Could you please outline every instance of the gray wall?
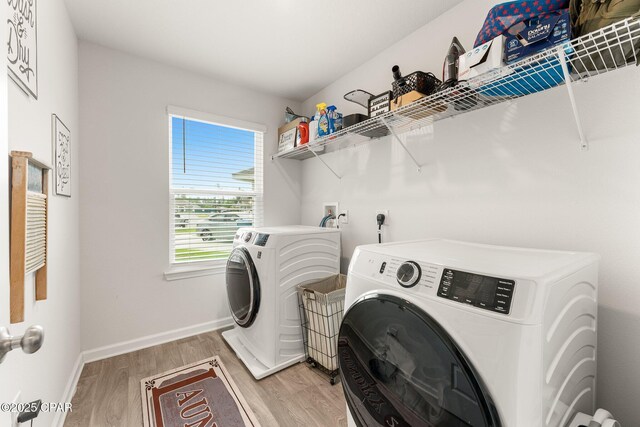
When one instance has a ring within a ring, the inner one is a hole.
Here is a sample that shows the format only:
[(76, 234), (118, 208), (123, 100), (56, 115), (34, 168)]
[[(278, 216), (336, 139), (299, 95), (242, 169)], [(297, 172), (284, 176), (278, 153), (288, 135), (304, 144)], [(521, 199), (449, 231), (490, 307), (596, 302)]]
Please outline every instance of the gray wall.
[[(442, 121), (417, 133), (403, 137), (424, 168), (420, 174), (399, 145), (388, 137), (323, 157), (344, 176), (339, 182), (315, 159), (303, 161), (303, 223), (318, 224), (324, 202), (340, 201), (340, 208), (349, 210), (349, 224), (343, 227), (343, 254), (347, 261), (356, 245), (377, 242), (375, 210), (389, 209), (389, 223), (384, 232), (386, 242), (435, 236), (493, 244), (596, 252), (601, 255), (599, 304), (598, 405), (607, 408), (627, 426), (640, 425), (637, 397), (640, 393), (640, 370), (635, 364), (640, 358), (640, 262), (640, 222), (637, 215), (640, 210), (638, 120), (640, 109), (640, 69), (633, 67), (577, 85), (576, 96), (591, 148), (582, 153), (565, 87), (561, 87), (514, 102)], [(358, 88), (377, 94), (390, 87), (392, 66), (398, 63), (405, 74), (417, 70), (439, 72), (451, 38), (456, 34), (466, 48), (470, 48), (490, 6), (497, 1), (468, 0), (332, 84), (303, 104), (309, 114), (317, 102), (335, 103), (345, 112), (363, 112), (341, 98), (347, 91)]]
[[(25, 286), (25, 322), (9, 326), (9, 292), (8, 246), (8, 177), (6, 157), (0, 162), (0, 204), (2, 211), (0, 215), (0, 273), (0, 325), (9, 327), (12, 334), (21, 335), (27, 327), (33, 324), (40, 324), (45, 328), (46, 338), (41, 351), (27, 356), (19, 350), (14, 350), (0, 366), (0, 402), (11, 402), (18, 391), (21, 391), (21, 401), (26, 402), (41, 399), (46, 402), (58, 402), (63, 398), (80, 352), (80, 287), (79, 214), (81, 178), (79, 171), (81, 142), (78, 124), (78, 108), (77, 39), (62, 0), (38, 1), (38, 100), (29, 97), (10, 79), (6, 88), (4, 78), (0, 82), (9, 94), (0, 97), (3, 103), (8, 99), (8, 146), (0, 145), (0, 152), (4, 155), (11, 150), (31, 151), (36, 159), (53, 164), (51, 114), (56, 113), (71, 131), (72, 198), (53, 195), (54, 180), (50, 180), (48, 254), (48, 299), (36, 302), (34, 292), (34, 274), (27, 275)], [(37, 422), (41, 425), (53, 425), (55, 413), (40, 414)], [(8, 414), (0, 414), (0, 425), (11, 425), (4, 417)], [(5, 3), (1, 9), (4, 15), (6, 7)]]
[(229, 317), (223, 270), (218, 274), (167, 282), (162, 275), (169, 270), (169, 144), (167, 106), (171, 105), (212, 114), (266, 125), (264, 171), (265, 224), (300, 223), (299, 163), (281, 164), (271, 163), (270, 154), (276, 150), (277, 128), (283, 120), (285, 105), (299, 109), (299, 104), (241, 88), (218, 83), (205, 77), (88, 43), (82, 42), (80, 46), (80, 78), (81, 134), (84, 142), (81, 158), (83, 175), (81, 219), (82, 253), (83, 349), (92, 350), (195, 325), (213, 322)]

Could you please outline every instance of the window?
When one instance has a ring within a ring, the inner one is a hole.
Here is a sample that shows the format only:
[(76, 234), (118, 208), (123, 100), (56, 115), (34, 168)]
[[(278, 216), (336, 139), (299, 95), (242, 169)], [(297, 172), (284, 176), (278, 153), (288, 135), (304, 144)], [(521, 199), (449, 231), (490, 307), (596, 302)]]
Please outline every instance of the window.
[(264, 129), (258, 125), (169, 107), (170, 133), (170, 259), (172, 263), (186, 263), (200, 261), (212, 261), (226, 259), (231, 251), (234, 235), (239, 227), (261, 225), (262, 211), (262, 153)]

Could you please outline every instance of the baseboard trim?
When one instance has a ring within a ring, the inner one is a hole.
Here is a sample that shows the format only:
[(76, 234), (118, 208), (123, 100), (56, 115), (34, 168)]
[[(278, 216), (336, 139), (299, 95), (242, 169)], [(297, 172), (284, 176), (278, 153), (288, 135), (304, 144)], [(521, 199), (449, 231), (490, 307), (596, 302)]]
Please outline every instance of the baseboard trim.
[[(76, 390), (81, 373), (85, 364), (149, 347), (184, 338), (224, 328), (233, 325), (233, 321), (231, 317), (221, 319), (157, 334), (150, 335), (119, 343), (90, 350), (83, 351), (79, 354), (68, 382), (65, 389), (61, 402), (71, 402)], [(67, 414), (64, 412), (58, 412), (55, 417), (52, 425), (58, 427), (63, 427)]]
[[(78, 357), (72, 371), (69, 379), (65, 388), (63, 396), (60, 402), (66, 403), (71, 401), (75, 393), (78, 382), (85, 363), (84, 360), (84, 353), (81, 352)], [(67, 412), (61, 411), (56, 413), (53, 422), (53, 426), (63, 427), (66, 418)]]
[(131, 340), (90, 350), (83, 351), (85, 363), (96, 361), (123, 354), (172, 341), (211, 331), (217, 330), (232, 325), (233, 321), (231, 317), (227, 317), (219, 320), (204, 323), (160, 333), (146, 336)]

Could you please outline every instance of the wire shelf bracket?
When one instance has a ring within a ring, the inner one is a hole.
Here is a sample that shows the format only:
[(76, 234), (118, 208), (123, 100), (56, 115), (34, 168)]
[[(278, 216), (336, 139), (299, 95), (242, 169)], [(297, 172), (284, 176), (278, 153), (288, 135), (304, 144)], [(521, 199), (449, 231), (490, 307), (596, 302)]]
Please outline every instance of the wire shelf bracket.
[[(339, 180), (343, 179), (342, 178), (333, 168), (326, 163), (324, 159), (317, 154), (315, 150), (310, 148), (306, 148), (305, 153), (311, 152), (314, 155), (312, 156), (305, 157), (308, 158), (315, 157), (319, 159), (326, 168)], [(271, 161), (277, 164), (277, 160), (286, 157), (282, 157), (277, 155), (272, 155), (271, 157)]]
[(339, 180), (341, 180), (341, 176), (332, 168), (328, 165), (328, 164), (322, 157), (318, 155), (318, 153), (312, 148), (307, 147), (310, 152), (318, 159), (322, 162), (325, 167)]
[(411, 159), (415, 165), (419, 174), (422, 167), (403, 142), (399, 137), (393, 128), (387, 121), (384, 117), (379, 118), (381, 121), (389, 131), (393, 137), (400, 145), (405, 151)]
[(580, 149), (583, 151), (587, 151), (589, 147), (588, 141), (585, 135), (577, 105), (573, 89), (573, 84), (567, 63), (566, 55), (564, 47), (560, 45), (557, 49), (560, 62), (565, 81), (565, 84), (571, 105), (580, 140)]

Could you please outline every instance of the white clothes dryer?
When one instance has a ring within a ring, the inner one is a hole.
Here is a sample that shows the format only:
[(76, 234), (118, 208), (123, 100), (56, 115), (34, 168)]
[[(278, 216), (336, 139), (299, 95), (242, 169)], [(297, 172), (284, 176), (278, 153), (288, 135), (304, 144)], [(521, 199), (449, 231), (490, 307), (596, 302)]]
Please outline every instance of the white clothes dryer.
[(338, 349), (340, 373), (350, 415), (349, 425), (366, 426), (520, 427), (565, 426), (577, 412), (593, 413), (596, 381), (596, 329), (598, 256), (592, 254), (502, 247), (435, 239), (420, 241), (357, 247), (350, 264), (346, 290), (345, 313), (339, 334)]
[(284, 226), (279, 227), (241, 228), (235, 235), (234, 248), (228, 259), (226, 270), (226, 283), (229, 307), (235, 323), (234, 328), (221, 334), (256, 379), (260, 379), (305, 359), (296, 286), (303, 282), (339, 273), (340, 263), (340, 230), (306, 226)]

